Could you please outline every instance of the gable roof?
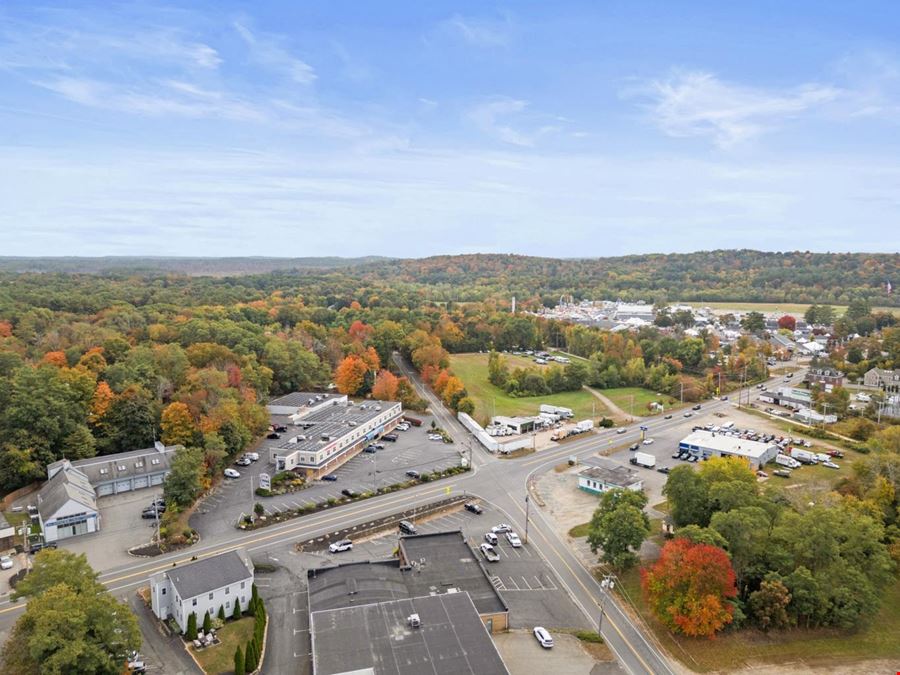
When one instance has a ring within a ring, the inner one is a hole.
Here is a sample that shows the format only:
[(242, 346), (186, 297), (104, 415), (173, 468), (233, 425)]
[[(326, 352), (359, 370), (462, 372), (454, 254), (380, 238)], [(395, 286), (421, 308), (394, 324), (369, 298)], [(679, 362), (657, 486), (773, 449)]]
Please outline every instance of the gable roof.
[(42, 520), (48, 520), (71, 499), (90, 510), (97, 511), (96, 493), (85, 475), (78, 470), (68, 466), (57, 472), (41, 489), (38, 494), (38, 510)]
[(163, 573), (170, 581), (182, 599), (188, 599), (243, 580), (253, 577), (253, 566), (241, 551), (234, 550), (202, 559), (183, 566), (178, 566)]

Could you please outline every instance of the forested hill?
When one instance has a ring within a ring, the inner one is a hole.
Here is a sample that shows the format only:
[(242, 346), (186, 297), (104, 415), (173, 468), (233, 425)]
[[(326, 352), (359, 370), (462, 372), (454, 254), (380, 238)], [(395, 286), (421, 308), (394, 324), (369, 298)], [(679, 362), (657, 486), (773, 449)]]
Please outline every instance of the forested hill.
[[(52, 275), (102, 275), (120, 279), (131, 276), (165, 278), (164, 287), (154, 284), (152, 293), (173, 302), (176, 287), (182, 290), (179, 302), (207, 302), (253, 298), (276, 290), (296, 293), (309, 301), (338, 306), (377, 296), (380, 304), (459, 301), (508, 300), (514, 294), (522, 306), (555, 305), (561, 295), (572, 295), (576, 299), (612, 299), (657, 301), (826, 303), (844, 305), (859, 297), (876, 306), (900, 306), (900, 291), (888, 295), (885, 282), (900, 285), (900, 254), (733, 251), (722, 250), (680, 254), (655, 254), (589, 259), (561, 259), (495, 254), (453, 255), (419, 259), (359, 258), (143, 258), (139, 257), (71, 258), (0, 258), (0, 282), (4, 275), (35, 303), (48, 285), (74, 282), (46, 278)], [(185, 277), (220, 278), (189, 283)], [(84, 279), (77, 283), (97, 286)]]
[(499, 293), (516, 294), (521, 301), (537, 296), (546, 304), (554, 304), (561, 294), (572, 294), (577, 299), (630, 299), (713, 302), (718, 301), (773, 302), (846, 304), (855, 297), (867, 298), (873, 305), (900, 305), (900, 295), (886, 293), (888, 279), (895, 287), (900, 283), (900, 254), (773, 252), (746, 250), (719, 250), (681, 254), (654, 254), (592, 259), (559, 259), (506, 255), (473, 255), (443, 256), (370, 265), (366, 268), (379, 277), (456, 290), (460, 300), (477, 299)]
[(360, 265), (389, 259), (378, 256), (370, 256), (353, 258), (331, 257), (310, 257), (294, 258), (272, 257), (229, 257), (217, 258), (195, 257), (165, 257), (109, 256), (105, 257), (0, 257), (0, 271), (21, 272), (49, 272), (73, 274), (81, 273), (92, 274), (115, 273), (167, 272), (192, 276), (237, 276), (266, 273), (281, 270), (307, 270), (336, 269)]

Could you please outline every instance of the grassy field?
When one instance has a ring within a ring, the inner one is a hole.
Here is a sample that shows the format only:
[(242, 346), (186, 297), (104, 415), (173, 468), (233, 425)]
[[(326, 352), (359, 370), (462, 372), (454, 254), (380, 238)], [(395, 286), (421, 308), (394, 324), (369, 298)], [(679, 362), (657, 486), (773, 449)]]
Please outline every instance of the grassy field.
[[(571, 408), (577, 420), (591, 418), (593, 412), (598, 416), (609, 415), (602, 403), (585, 390), (559, 393), (545, 396), (514, 398), (488, 381), (487, 362), (488, 354), (473, 353), (450, 355), (450, 368), (463, 381), (470, 396), (476, 404), (475, 418), (481, 422), (488, 421), (491, 415), (536, 415), (541, 403)], [(511, 367), (534, 365), (526, 358), (504, 355)]]
[(668, 652), (692, 670), (699, 672), (723, 671), (730, 672), (749, 666), (788, 664), (812, 669), (817, 665), (833, 667), (865, 659), (900, 659), (900, 643), (895, 636), (900, 635), (900, 580), (884, 590), (882, 607), (869, 625), (850, 633), (832, 629), (774, 631), (766, 634), (754, 629), (722, 633), (713, 640), (676, 637), (652, 617), (644, 604), (640, 587), (639, 571), (635, 569), (621, 575), (619, 587), (638, 609), (647, 624)]
[(229, 674), (234, 672), (234, 656), (236, 647), (240, 645), (243, 652), (247, 643), (252, 636), (255, 622), (253, 617), (245, 617), (237, 621), (229, 621), (216, 632), (222, 644), (196, 651), (193, 647), (188, 647), (208, 675)]
[(573, 538), (585, 537), (588, 535), (590, 523), (586, 522), (573, 527), (569, 530), (568, 535)]
[(657, 401), (669, 408), (672, 397), (666, 395), (658, 396), (656, 392), (636, 387), (623, 387), (608, 389), (597, 389), (597, 391), (606, 396), (627, 413), (632, 413), (632, 395), (634, 403), (633, 411), (635, 416), (648, 416), (655, 413), (650, 413), (647, 407), (648, 402)]

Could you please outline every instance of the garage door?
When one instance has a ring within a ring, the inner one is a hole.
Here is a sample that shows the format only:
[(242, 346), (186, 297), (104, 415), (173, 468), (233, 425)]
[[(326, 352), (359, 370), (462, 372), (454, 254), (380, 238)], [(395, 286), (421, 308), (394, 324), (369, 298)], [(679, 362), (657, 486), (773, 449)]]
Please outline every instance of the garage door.
[(140, 489), (145, 488), (149, 486), (149, 481), (147, 475), (142, 477), (136, 477), (134, 480), (134, 489)]
[(105, 484), (97, 487), (96, 489), (96, 493), (98, 497), (107, 496), (113, 494), (113, 484)]
[(162, 484), (164, 478), (164, 474), (156, 474), (150, 477), (151, 481), (151, 485), (158, 485)]
[(131, 490), (131, 483), (130, 479), (125, 481), (118, 481), (116, 484), (116, 493), (126, 492)]

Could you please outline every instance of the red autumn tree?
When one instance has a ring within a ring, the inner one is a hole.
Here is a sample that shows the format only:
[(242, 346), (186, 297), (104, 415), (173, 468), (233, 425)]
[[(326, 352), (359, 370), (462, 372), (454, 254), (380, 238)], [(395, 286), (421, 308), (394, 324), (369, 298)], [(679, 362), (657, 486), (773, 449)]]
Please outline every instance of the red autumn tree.
[(726, 552), (720, 548), (706, 544), (697, 544), (682, 538), (675, 538), (663, 547), (659, 560), (651, 567), (642, 571), (642, 588), (648, 603), (657, 617), (672, 630), (694, 637), (700, 636), (711, 637), (733, 620), (734, 607), (728, 601), (737, 595), (736, 578), (729, 558)]
[(0, 338), (10, 337), (12, 334), (12, 325), (9, 321), (0, 321)]
[(373, 385), (371, 394), (374, 399), (389, 401), (394, 401), (398, 400), (398, 393), (399, 379), (389, 371), (385, 370), (381, 370), (378, 374)]
[(784, 315), (778, 319), (778, 324), (779, 328), (787, 329), (793, 331), (796, 327), (796, 320), (794, 316), (788, 315)]
[(436, 376), (432, 384), (432, 388), (437, 394), (442, 395), (445, 388), (451, 377), (449, 371), (443, 368)]
[(351, 340), (366, 343), (371, 337), (373, 330), (372, 326), (366, 324), (359, 320), (355, 320), (348, 329), (348, 334)]
[(365, 360), (360, 356), (356, 354), (350, 354), (341, 361), (335, 372), (334, 378), (335, 384), (339, 392), (343, 394), (354, 395), (358, 393), (364, 387), (366, 375), (371, 369)]

